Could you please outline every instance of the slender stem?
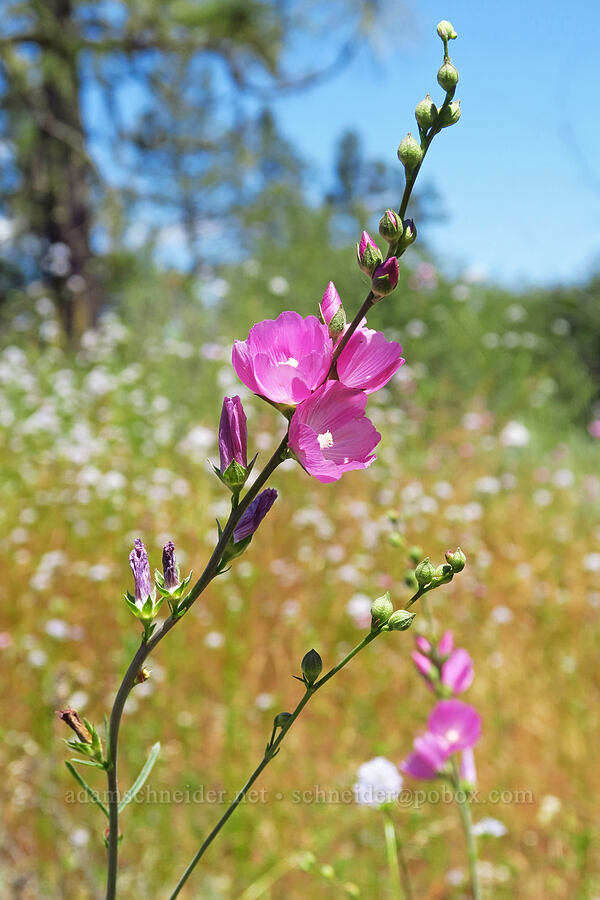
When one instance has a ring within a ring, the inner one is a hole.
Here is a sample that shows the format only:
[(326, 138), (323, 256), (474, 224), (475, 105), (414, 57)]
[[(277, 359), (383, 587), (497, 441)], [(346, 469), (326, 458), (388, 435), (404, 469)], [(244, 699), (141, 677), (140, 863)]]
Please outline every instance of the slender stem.
[(405, 896), (402, 887), (399, 858), (398, 853), (398, 844), (394, 824), (388, 810), (384, 810), (384, 829), (388, 867), (393, 896), (399, 900), (404, 900)]
[[(327, 377), (328, 379), (335, 377), (337, 360), (362, 320), (377, 301), (373, 292), (369, 291), (359, 310), (334, 348), (331, 365)], [(440, 124), (434, 124), (422, 142), (422, 157), (419, 163), (406, 178), (406, 182), (398, 213), (400, 218), (404, 219), (415, 183), (426, 154), (434, 138), (441, 130)], [(439, 122), (443, 110), (450, 104), (456, 89), (452, 88), (447, 94), (443, 104), (438, 113), (437, 121)], [(405, 250), (400, 250), (398, 244), (390, 244), (386, 258), (387, 260), (393, 256), (400, 257)]]
[(237, 794), (232, 803), (207, 836), (186, 869), (169, 898), (171, 900), (177, 897), (205, 852), (216, 837), (262, 772), (277, 753), (286, 735), (312, 696), (351, 660), (355, 656), (370, 643), (382, 632), (381, 628), (371, 632), (336, 665), (320, 679), (311, 686), (307, 686), (305, 693), (276, 738), (268, 744), (263, 759)]
[(478, 858), (475, 834), (473, 832), (473, 822), (471, 812), (471, 808), (468, 793), (460, 788), (460, 776), (456, 759), (453, 755), (452, 760), (452, 783), (456, 793), (455, 798), (460, 812), (463, 829), (466, 837), (469, 867), (472, 890), (473, 900), (482, 900), (482, 896), (479, 881), (477, 868)]
[[(106, 900), (113, 900), (116, 896), (116, 889), (118, 862), (119, 813), (118, 808), (119, 799), (117, 765), (119, 728), (126, 700), (135, 683), (138, 672), (147, 658), (157, 645), (178, 622), (180, 617), (169, 616), (148, 641), (140, 645), (124, 676), (115, 698), (110, 716), (108, 758), (111, 766), (107, 771), (109, 823)], [(282, 461), (288, 438), (287, 432), (252, 486), (248, 490), (241, 501), (233, 508), (220, 538), (203, 572), (186, 598), (186, 612), (216, 575), (224, 552), (234, 532), (236, 526), (251, 502), (257, 495), (270, 476)]]

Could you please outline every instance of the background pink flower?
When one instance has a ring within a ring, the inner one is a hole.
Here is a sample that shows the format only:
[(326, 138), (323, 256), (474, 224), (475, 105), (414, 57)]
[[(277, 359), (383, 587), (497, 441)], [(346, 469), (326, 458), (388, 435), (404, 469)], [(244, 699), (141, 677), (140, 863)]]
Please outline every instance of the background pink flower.
[(325, 379), (331, 363), (333, 345), (326, 326), (319, 322), (315, 316), (302, 317), (294, 311), (287, 311), (280, 314), (276, 320), (266, 320), (253, 326), (246, 341), (235, 341), (232, 356), (233, 366), (238, 376), (253, 392), (263, 396), (274, 402), (293, 406), (307, 398)]
[(364, 413), (367, 398), (364, 392), (349, 389), (337, 381), (328, 381), (311, 396), (297, 407), (290, 424), (289, 446), (305, 469), (323, 483), (338, 481), (344, 472), (368, 467), (376, 457), (371, 453), (381, 437)]

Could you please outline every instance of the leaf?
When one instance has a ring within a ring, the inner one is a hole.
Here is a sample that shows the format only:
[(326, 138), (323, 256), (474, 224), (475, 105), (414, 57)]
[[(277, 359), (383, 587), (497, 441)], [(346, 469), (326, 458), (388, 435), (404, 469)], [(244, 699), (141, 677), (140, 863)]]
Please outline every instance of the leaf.
[[(108, 819), (109, 817), (109, 812), (105, 805), (103, 804), (98, 795), (88, 784), (69, 761), (65, 761), (65, 765), (74, 778), (78, 783), (86, 792), (92, 801), (98, 805)], [(78, 762), (82, 762), (80, 759)]]
[(72, 758), (70, 762), (75, 763), (82, 765), (99, 768), (104, 770), (106, 766), (102, 763), (98, 762), (94, 760), (88, 760), (76, 758)]
[(125, 794), (118, 808), (120, 813), (135, 797), (141, 789), (149, 776), (152, 769), (159, 755), (161, 746), (159, 741), (152, 746), (149, 756), (133, 785)]

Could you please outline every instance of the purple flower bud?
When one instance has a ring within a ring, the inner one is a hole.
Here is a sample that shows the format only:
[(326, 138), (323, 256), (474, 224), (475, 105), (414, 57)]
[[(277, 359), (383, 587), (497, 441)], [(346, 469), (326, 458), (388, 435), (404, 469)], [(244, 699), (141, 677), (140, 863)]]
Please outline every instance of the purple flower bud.
[(251, 503), (243, 515), (234, 532), (234, 543), (238, 543), (256, 532), (261, 522), (266, 515), (277, 498), (277, 490), (269, 488), (261, 492)]
[(232, 398), (224, 397), (219, 429), (219, 446), (221, 475), (225, 472), (233, 460), (245, 469), (247, 468), (247, 434), (246, 417), (239, 395)]
[(428, 680), (433, 668), (433, 664), (429, 658), (417, 651), (414, 651), (411, 655), (413, 662), (421, 674)]
[(379, 265), (373, 273), (371, 287), (372, 292), (376, 297), (380, 298), (392, 292), (398, 284), (399, 276), (399, 267), (397, 258), (393, 256)]
[(367, 232), (363, 231), (359, 245), (359, 252), (362, 257), (368, 245), (372, 248), (378, 249), (376, 244)]
[(162, 558), (164, 581), (164, 586), (167, 590), (171, 590), (179, 585), (179, 581), (176, 564), (174, 543), (171, 540), (164, 545)]
[(146, 548), (141, 539), (137, 538), (134, 542), (134, 548), (131, 552), (129, 558), (130, 566), (134, 575), (135, 587), (135, 600), (144, 603), (151, 594), (152, 590), (150, 568)]
[(432, 649), (432, 646), (429, 640), (422, 635), (418, 635), (415, 640), (416, 645), (418, 649), (422, 653), (426, 655), (430, 653)]

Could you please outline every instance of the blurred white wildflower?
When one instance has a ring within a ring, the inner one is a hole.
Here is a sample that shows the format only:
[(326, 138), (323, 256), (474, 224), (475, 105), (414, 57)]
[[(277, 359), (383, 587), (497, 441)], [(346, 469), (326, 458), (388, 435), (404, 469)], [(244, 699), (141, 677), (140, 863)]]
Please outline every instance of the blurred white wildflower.
[(515, 421), (510, 421), (502, 431), (500, 437), (501, 443), (507, 447), (524, 447), (528, 445), (530, 441), (530, 434), (528, 429), (522, 423)]
[(594, 572), (600, 572), (600, 552), (593, 552), (585, 556), (583, 560), (583, 567), (585, 571)]
[(514, 615), (511, 609), (504, 605), (499, 605), (494, 607), (491, 613), (491, 619), (496, 624), (508, 624), (513, 621)]
[(482, 836), (503, 837), (507, 832), (507, 828), (501, 821), (492, 817), (484, 817), (473, 825), (473, 833), (477, 836)]
[(355, 799), (358, 804), (377, 807), (396, 800), (402, 790), (403, 780), (398, 768), (390, 761), (383, 757), (376, 757), (362, 764), (358, 769), (357, 780), (353, 787)]
[(357, 593), (352, 596), (346, 605), (346, 609), (358, 628), (365, 628), (369, 626), (371, 622), (371, 612), (372, 600), (367, 594), (361, 593)]
[(205, 636), (204, 642), (207, 647), (212, 649), (216, 649), (221, 647), (224, 645), (225, 639), (222, 633), (215, 631), (209, 631)]
[(271, 293), (277, 296), (283, 296), (289, 292), (289, 283), (285, 277), (281, 276), (274, 276), (269, 281), (267, 286)]

